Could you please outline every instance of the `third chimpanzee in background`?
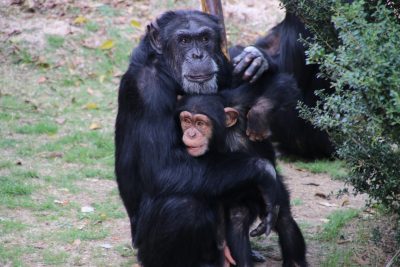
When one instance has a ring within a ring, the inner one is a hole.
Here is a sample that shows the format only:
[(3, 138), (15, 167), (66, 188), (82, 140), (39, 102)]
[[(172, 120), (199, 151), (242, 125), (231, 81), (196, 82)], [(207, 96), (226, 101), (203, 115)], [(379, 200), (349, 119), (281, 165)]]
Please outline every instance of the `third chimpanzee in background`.
[[(270, 163), (264, 165), (271, 169), (267, 172), (276, 174), (274, 153), (271, 143), (267, 140), (256, 143), (249, 141), (245, 133), (246, 121), (244, 114), (247, 114), (246, 102), (236, 103), (235, 108), (225, 107), (223, 103), (234, 103), (236, 99), (231, 99), (232, 93), (228, 91), (223, 93), (224, 97), (217, 95), (184, 96), (180, 101), (177, 109), (182, 130), (182, 140), (186, 147), (188, 153), (211, 166), (215, 166), (217, 159), (230, 157), (230, 153), (240, 152), (267, 159)], [(301, 231), (291, 215), (289, 194), (279, 175), (275, 175), (276, 184), (269, 183), (270, 188), (262, 188), (252, 185), (244, 186), (237, 190), (227, 192), (218, 200), (223, 204), (226, 217), (226, 238), (228, 242), (228, 246), (238, 266), (252, 266), (250, 254), (249, 228), (257, 216), (264, 216), (265, 209), (261, 208), (265, 202), (260, 200), (259, 190), (268, 194), (276, 190), (273, 194), (277, 196), (277, 214), (268, 214), (267, 224), (262, 224), (250, 234), (255, 235), (265, 232), (268, 236), (272, 225), (278, 234), (283, 258), (283, 266), (306, 266), (305, 251), (306, 247)], [(246, 86), (248, 92), (254, 92), (253, 88)]]
[[(319, 66), (315, 64), (306, 65), (306, 61), (305, 48), (299, 37), (306, 38), (312, 36), (303, 23), (297, 16), (288, 11), (283, 21), (270, 30), (267, 35), (257, 40), (254, 46), (265, 53), (269, 63), (269, 69), (264, 73), (273, 72), (286, 73), (292, 75), (296, 81), (301, 93), (297, 95), (297, 100), (302, 102), (309, 107), (313, 107), (317, 104), (318, 98), (314, 92), (319, 89), (324, 89), (329, 93), (330, 88), (328, 80), (318, 77)], [(331, 157), (335, 151), (327, 133), (313, 127), (311, 123), (299, 117), (296, 100), (292, 106), (277, 113), (273, 120), (269, 121), (269, 124), (263, 124), (255, 135), (261, 135), (270, 128), (272, 132), (272, 140), (278, 142), (280, 150), (285, 153), (312, 159), (313, 158)], [(252, 54), (257, 53), (259, 50), (248, 47), (243, 50), (243, 47), (235, 46), (230, 49), (231, 58), (237, 56), (234, 60), (234, 63), (240, 61), (242, 65), (248, 63), (243, 58), (248, 57), (252, 58)], [(263, 106), (260, 104), (257, 109), (262, 113)], [(289, 90), (287, 97), (293, 98)]]

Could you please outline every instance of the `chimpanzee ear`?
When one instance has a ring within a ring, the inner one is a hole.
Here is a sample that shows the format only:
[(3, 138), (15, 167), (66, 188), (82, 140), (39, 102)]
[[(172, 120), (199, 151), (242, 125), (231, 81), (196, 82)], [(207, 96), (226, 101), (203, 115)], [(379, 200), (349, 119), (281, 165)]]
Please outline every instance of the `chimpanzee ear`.
[(230, 127), (235, 125), (237, 122), (239, 116), (239, 112), (235, 109), (230, 107), (225, 107), (227, 108), (224, 108), (226, 120), (225, 121), (226, 127)]
[(147, 33), (149, 37), (151, 46), (158, 54), (162, 54), (162, 47), (159, 34), (160, 33), (158, 25), (156, 21), (155, 21), (147, 25)]

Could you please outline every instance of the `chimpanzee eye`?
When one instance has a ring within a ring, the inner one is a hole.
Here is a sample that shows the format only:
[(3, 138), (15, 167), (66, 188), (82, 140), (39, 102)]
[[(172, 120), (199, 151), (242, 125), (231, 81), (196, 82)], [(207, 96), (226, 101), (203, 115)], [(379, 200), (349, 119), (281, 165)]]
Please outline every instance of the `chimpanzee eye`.
[(185, 36), (181, 36), (179, 39), (179, 42), (182, 44), (186, 44), (190, 42), (190, 38)]
[(190, 126), (191, 124), (191, 120), (188, 118), (184, 118), (183, 122), (185, 126)]
[(203, 121), (197, 121), (196, 124), (197, 127), (202, 128), (206, 126), (205, 122)]
[(203, 35), (202, 38), (203, 43), (204, 42), (208, 42), (209, 41), (209, 37), (207, 35)]

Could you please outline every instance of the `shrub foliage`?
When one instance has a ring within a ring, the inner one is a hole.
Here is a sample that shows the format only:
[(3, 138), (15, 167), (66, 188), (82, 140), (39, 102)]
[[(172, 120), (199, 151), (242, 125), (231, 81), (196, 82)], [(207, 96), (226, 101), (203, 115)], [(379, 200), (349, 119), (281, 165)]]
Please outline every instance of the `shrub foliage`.
[(350, 4), (337, 0), (296, 1), (282, 0), (287, 9), (297, 13), (316, 36), (313, 40), (304, 40), (308, 45), (308, 62), (321, 64), (321, 75), (332, 80), (333, 94), (327, 95), (321, 89), (318, 93), (323, 101), (315, 108), (311, 109), (301, 106), (301, 115), (311, 121), (315, 126), (328, 131), (337, 148), (337, 155), (346, 161), (351, 173), (346, 181), (354, 186), (357, 192), (368, 193), (371, 198), (400, 213), (400, 52), (400, 38), (399, 5), (391, 2), (357, 0)]

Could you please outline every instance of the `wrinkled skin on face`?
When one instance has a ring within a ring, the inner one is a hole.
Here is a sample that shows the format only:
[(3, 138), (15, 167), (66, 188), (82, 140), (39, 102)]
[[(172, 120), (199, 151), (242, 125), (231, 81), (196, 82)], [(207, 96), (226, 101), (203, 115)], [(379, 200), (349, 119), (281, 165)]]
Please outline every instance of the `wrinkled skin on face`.
[(210, 119), (206, 115), (200, 114), (194, 114), (187, 111), (180, 112), (181, 129), (182, 127), (183, 135), (182, 140), (186, 147), (187, 151), (191, 156), (196, 157), (200, 156), (206, 153), (208, 149), (210, 140), (212, 136), (212, 124)]
[(192, 17), (188, 18), (180, 17), (175, 20), (170, 21), (165, 29), (160, 30), (156, 24), (149, 25), (148, 30), (152, 47), (156, 50), (158, 54), (162, 54), (172, 72), (173, 77), (181, 86), (184, 92), (190, 94), (205, 94), (216, 93), (218, 89), (217, 78), (219, 68), (219, 64), (223, 64), (222, 53), (219, 46), (219, 31), (215, 29), (219, 25), (210, 19), (206, 21), (201, 17)]

